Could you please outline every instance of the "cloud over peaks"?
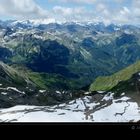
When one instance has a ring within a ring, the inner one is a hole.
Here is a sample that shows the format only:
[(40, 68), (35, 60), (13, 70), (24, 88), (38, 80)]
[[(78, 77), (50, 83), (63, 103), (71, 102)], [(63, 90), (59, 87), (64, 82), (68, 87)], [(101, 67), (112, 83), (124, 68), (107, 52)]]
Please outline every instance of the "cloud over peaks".
[(47, 17), (47, 11), (43, 9), (37, 4), (33, 1), (35, 0), (0, 0), (0, 15), (14, 16), (16, 18), (20, 18), (22, 19), (27, 18), (25, 19), (30, 18), (30, 19), (32, 18), (43, 17)]

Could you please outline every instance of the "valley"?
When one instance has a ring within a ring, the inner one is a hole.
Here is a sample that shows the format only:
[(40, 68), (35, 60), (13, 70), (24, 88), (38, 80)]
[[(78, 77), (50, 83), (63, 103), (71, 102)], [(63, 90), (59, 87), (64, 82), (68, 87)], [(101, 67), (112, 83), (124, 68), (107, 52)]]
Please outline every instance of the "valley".
[[(135, 122), (140, 120), (139, 108), (140, 102), (139, 98), (140, 92), (140, 28), (132, 25), (117, 25), (113, 24), (107, 25), (103, 23), (78, 23), (74, 22), (41, 24), (34, 24), (30, 21), (18, 21), (10, 20), (8, 21), (0, 21), (0, 122), (33, 121), (39, 121), (52, 122), (56, 121), (61, 122), (117, 122)], [(38, 116), (41, 112), (42, 118), (38, 120)], [(67, 117), (71, 114), (69, 118)]]

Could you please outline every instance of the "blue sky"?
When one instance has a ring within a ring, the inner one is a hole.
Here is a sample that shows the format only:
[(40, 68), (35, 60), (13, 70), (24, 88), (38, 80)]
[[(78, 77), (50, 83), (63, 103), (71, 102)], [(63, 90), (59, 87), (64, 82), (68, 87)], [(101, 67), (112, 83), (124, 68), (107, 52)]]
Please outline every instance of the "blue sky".
[(17, 19), (21, 20), (30, 19), (43, 19), (51, 21), (57, 21), (61, 22), (70, 21), (78, 21), (80, 22), (91, 21), (95, 22), (102, 21), (107, 24), (113, 23), (126, 24), (139, 24), (140, 20), (140, 0), (0, 0), (0, 15), (1, 19)]
[(95, 2), (87, 3), (86, 2), (86, 0), (85, 1), (85, 2), (80, 2), (80, 0), (79, 1), (79, 3), (75, 1), (75, 2), (70, 1), (72, 0), (66, 0), (66, 3), (65, 0), (35, 0), (35, 2), (37, 2), (40, 6), (45, 8), (48, 9), (53, 8), (55, 6), (59, 5), (67, 7), (71, 7), (84, 6), (88, 8), (90, 7), (91, 8), (95, 6), (96, 6), (97, 3), (103, 3), (108, 5), (112, 8), (120, 7), (125, 6), (131, 6), (131, 4), (133, 0), (96, 0)]

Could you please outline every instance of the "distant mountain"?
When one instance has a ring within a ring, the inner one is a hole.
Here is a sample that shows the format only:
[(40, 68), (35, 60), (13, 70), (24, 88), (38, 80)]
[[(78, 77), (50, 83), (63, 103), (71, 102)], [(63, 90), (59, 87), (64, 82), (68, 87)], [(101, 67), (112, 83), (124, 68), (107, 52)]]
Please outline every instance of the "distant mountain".
[[(140, 28), (130, 25), (118, 25), (112, 24), (107, 26), (102, 23), (81, 23), (77, 22), (67, 23), (51, 23), (39, 22), (35, 25), (29, 20), (27, 21), (10, 21), (0, 22), (1, 27), (0, 30), (0, 60), (7, 64), (14, 65), (21, 65), (26, 68), (33, 72), (40, 73), (38, 74), (44, 73), (51, 76), (52, 78), (57, 77), (59, 82), (57, 85), (58, 88), (65, 89), (80, 89), (87, 86), (99, 76), (109, 75), (122, 69), (134, 63), (140, 59)], [(59, 78), (65, 79), (60, 82)], [(58, 84), (61, 83), (61, 86)]]
[(93, 29), (104, 32), (108, 32), (107, 31), (111, 33), (116, 31), (123, 30), (121, 29), (126, 30), (135, 30), (139, 28), (139, 27), (132, 25), (122, 25), (112, 24), (106, 25), (102, 22), (76, 22), (78, 21), (72, 22), (58, 22), (54, 20), (56, 19), (39, 19), (37, 20), (14, 20), (0, 21), (0, 26), (5, 27), (20, 27), (20, 26), (24, 28), (32, 27), (36, 28), (41, 25), (49, 26), (52, 25), (58, 25), (64, 27), (64, 26), (67, 27), (74, 26), (81, 27), (85, 27), (89, 28), (93, 30)]
[[(77, 121), (120, 121), (125, 121), (130, 122), (139, 121), (140, 89), (140, 28), (132, 25), (118, 25), (114, 24), (106, 25), (101, 22), (96, 23), (88, 22), (71, 22), (59, 23), (51, 19), (47, 20), (34, 20), (18, 21), (14, 20), (4, 21), (0, 21), (0, 108), (16, 107), (9, 109), (0, 109), (0, 122), (5, 121), (14, 121), (29, 120), (27, 121), (34, 120), (43, 119), (49, 121), (51, 113), (54, 121), (61, 120), (73, 121), (77, 117)], [(68, 120), (70, 114), (71, 120)], [(44, 114), (39, 117), (40, 113)], [(26, 105), (24, 106), (17, 106), (19, 105)]]
[[(54, 103), (52, 104), (63, 102), (83, 95), (83, 90), (88, 91), (90, 84), (95, 81), (95, 86), (90, 90), (109, 90), (118, 85), (119, 84), (118, 77), (113, 79), (113, 82), (108, 79), (104, 81), (100, 80), (98, 85), (96, 78), (102, 76), (109, 76), (125, 68), (139, 60), (140, 60), (140, 28), (132, 25), (118, 25), (112, 24), (107, 26), (102, 23), (93, 23), (89, 22), (85, 23), (74, 22), (68, 23), (61, 23), (42, 21), (29, 21), (0, 21), (0, 61), (2, 61), (0, 71), (1, 73), (0, 77), (2, 86), (0, 90), (2, 92), (9, 93), (11, 92), (16, 94), (16, 99), (20, 97), (16, 90), (7, 90), (8, 86), (15, 88), (21, 92), (25, 92), (26, 94), (22, 96), (20, 102), (14, 102), (15, 105), (21, 102), (24, 104), (27, 103), (28, 98), (32, 98), (30, 104), (44, 105)], [(138, 72), (134, 70), (134, 73), (130, 73), (130, 77), (126, 79), (127, 75), (120, 80), (128, 80), (134, 74)], [(6, 101), (5, 95), (1, 95), (3, 100)], [(42, 95), (39, 90), (46, 90)], [(9, 99), (8, 102), (14, 101)], [(28, 87), (27, 80), (30, 85)], [(62, 94), (58, 94), (57, 90)], [(11, 96), (7, 95), (7, 96), (12, 98)]]

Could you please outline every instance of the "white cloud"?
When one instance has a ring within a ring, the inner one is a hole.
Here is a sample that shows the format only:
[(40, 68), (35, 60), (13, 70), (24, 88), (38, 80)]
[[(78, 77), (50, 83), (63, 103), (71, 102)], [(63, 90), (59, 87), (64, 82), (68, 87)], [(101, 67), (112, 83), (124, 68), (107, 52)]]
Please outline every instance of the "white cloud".
[(131, 18), (131, 14), (130, 10), (126, 7), (122, 7), (124, 8), (120, 9), (120, 12), (119, 10), (117, 14), (116, 12), (116, 16), (112, 19), (116, 22), (119, 23), (128, 23), (129, 25), (129, 21)]
[(70, 15), (71, 16), (73, 14), (81, 14), (86, 11), (85, 10), (83, 7), (80, 7), (72, 8), (57, 6), (56, 5), (53, 9), (53, 10), (55, 13), (56, 14), (62, 14), (64, 16), (69, 16)]
[(134, 0), (133, 3), (133, 15), (134, 15), (138, 18), (140, 18), (140, 0)]
[(99, 14), (105, 17), (111, 16), (110, 15), (110, 13), (107, 6), (104, 4), (103, 3), (99, 3), (98, 5), (97, 3), (96, 10), (98, 13)]
[(106, 7), (103, 3), (99, 3), (96, 7), (96, 10), (100, 12), (101, 12), (101, 11), (106, 9)]
[(55, 16), (55, 19), (60, 20), (60, 19), (64, 21), (97, 21), (104, 22), (105, 24), (109, 24), (113, 22), (114, 23), (128, 23), (130, 19), (131, 12), (129, 8), (125, 6), (120, 9), (115, 10), (110, 8), (108, 5), (101, 3), (99, 3), (95, 5), (95, 9), (93, 6), (93, 9), (86, 9), (86, 7), (76, 7), (72, 8), (59, 6), (55, 6), (53, 9), (53, 15), (51, 16)]
[[(140, 23), (140, 0), (130, 0), (130, 3), (128, 4), (127, 0), (97, 0), (48, 0), (48, 4), (52, 3), (50, 5), (46, 5), (46, 9), (47, 9), (47, 6), (49, 6), (48, 10), (44, 10), (44, 9), (39, 6), (35, 1), (36, 0), (0, 0), (0, 16), (7, 16), (12, 18), (14, 17), (17, 19), (36, 19), (40, 18), (44, 19), (48, 18), (53, 20), (56, 19), (56, 21), (102, 21), (108, 24), (112, 22), (114, 23), (135, 24)], [(50, 7), (53, 6), (52, 10)]]
[(92, 4), (96, 2), (98, 0), (48, 0), (51, 2), (58, 2), (62, 3), (60, 2), (69, 3), (73, 3), (84, 4), (82, 3), (87, 4)]
[(70, 8), (63, 7), (59, 6), (55, 6), (53, 9), (53, 10), (55, 14), (59, 14), (64, 16), (68, 16), (71, 15), (74, 9)]
[(47, 11), (43, 9), (38, 5), (33, 1), (35, 0), (0, 0), (0, 15), (3, 15), (12, 16), (16, 18), (30, 18), (45, 17), (47, 16)]
[(84, 16), (85, 20), (86, 19), (85, 14), (86, 16), (89, 15), (85, 12), (87, 12), (85, 8), (83, 7), (76, 7), (72, 8), (59, 6), (55, 6), (53, 9), (52, 13), (51, 11), (53, 17), (55, 17), (55, 19), (60, 20), (60, 19), (64, 21), (76, 21), (74, 20), (78, 21), (82, 21), (80, 20), (84, 21), (82, 20)]
[(123, 15), (127, 16), (130, 12), (130, 11), (127, 7), (123, 7), (123, 10), (120, 11), (120, 14)]
[(114, 0), (115, 2), (120, 3), (124, 2), (126, 0)]

